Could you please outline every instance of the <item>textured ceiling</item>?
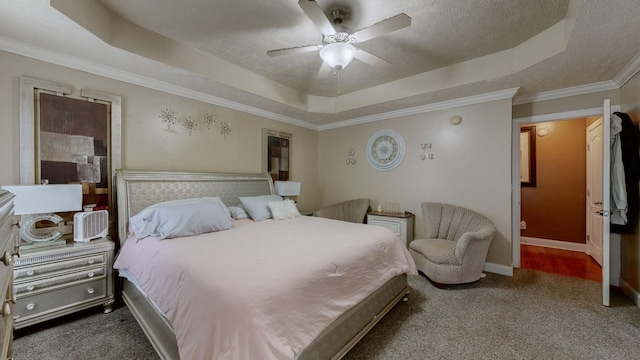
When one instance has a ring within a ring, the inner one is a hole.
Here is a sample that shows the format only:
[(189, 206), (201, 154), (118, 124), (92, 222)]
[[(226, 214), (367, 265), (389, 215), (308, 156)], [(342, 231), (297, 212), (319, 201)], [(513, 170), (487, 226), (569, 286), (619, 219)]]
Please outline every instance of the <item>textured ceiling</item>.
[(187, 0), (154, 0), (138, 1), (116, 0), (1, 0), (0, 5), (0, 49), (116, 78), (140, 79), (140, 84), (205, 100), (216, 98), (273, 113), (277, 116), (320, 125), (505, 89), (519, 88), (518, 97), (566, 88), (611, 81), (628, 67), (640, 50), (640, 5), (637, 0), (473, 0), (397, 0), (317, 1), (326, 14), (338, 7), (346, 11), (345, 25), (355, 31), (404, 12), (413, 19), (410, 27), (358, 44), (363, 49), (392, 63), (387, 69), (378, 69), (355, 60), (341, 72), (339, 82), (342, 95), (337, 96), (339, 78), (315, 79), (322, 62), (317, 51), (271, 58), (265, 54), (267, 50), (321, 43), (321, 34), (294, 0), (239, 0), (235, 1)]
[[(401, 13), (409, 15), (412, 19), (411, 27), (361, 43), (359, 47), (392, 63), (391, 67), (378, 69), (355, 60), (341, 74), (341, 93), (348, 93), (493, 53), (516, 46), (564, 18), (569, 0), (457, 0), (426, 1), (422, 0), (382, 1), (363, 0), (349, 1), (317, 0), (328, 18), (332, 9), (343, 9), (346, 15), (342, 25), (356, 31)], [(266, 50), (317, 44), (322, 44), (322, 34), (300, 8), (295, 0), (259, 0), (221, 1), (195, 0), (188, 1), (155, 0), (152, 7), (145, 1), (115, 0), (98, 0), (104, 7), (125, 19), (174, 40), (190, 45), (306, 94), (324, 96), (336, 96), (337, 80), (333, 77), (317, 81), (316, 76), (322, 62), (317, 51), (303, 54), (294, 54), (273, 58), (266, 55)]]

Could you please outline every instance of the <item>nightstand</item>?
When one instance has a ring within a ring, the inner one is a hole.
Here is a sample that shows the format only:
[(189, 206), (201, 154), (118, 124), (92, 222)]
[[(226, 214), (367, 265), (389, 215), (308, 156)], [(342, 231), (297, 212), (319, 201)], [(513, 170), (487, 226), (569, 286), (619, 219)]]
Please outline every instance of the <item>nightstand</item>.
[(413, 239), (414, 235), (414, 214), (378, 212), (369, 212), (367, 215), (367, 223), (373, 225), (377, 225), (385, 227), (394, 232), (400, 239), (407, 248), (409, 244)]
[(21, 257), (15, 260), (13, 273), (14, 289), (17, 299), (14, 315), (14, 328), (17, 329), (98, 305), (103, 305), (105, 314), (111, 312), (114, 299), (113, 261), (114, 255), (114, 242), (106, 237), (88, 242), (69, 242), (65, 245), (33, 248), (21, 251)]

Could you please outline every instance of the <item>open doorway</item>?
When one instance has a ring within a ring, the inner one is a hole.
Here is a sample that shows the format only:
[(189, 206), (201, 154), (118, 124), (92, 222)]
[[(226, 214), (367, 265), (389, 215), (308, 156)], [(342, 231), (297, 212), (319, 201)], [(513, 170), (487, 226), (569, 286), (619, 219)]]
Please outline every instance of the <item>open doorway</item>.
[(589, 256), (586, 251), (587, 227), (587, 217), (586, 198), (588, 194), (587, 177), (587, 128), (595, 121), (596, 117), (575, 118), (525, 124), (521, 124), (520, 129), (526, 141), (521, 141), (521, 151), (525, 158), (520, 158), (521, 172), (526, 177), (521, 179), (521, 221), (520, 226), (521, 244), (520, 249), (521, 267), (591, 280), (601, 281), (601, 266)]

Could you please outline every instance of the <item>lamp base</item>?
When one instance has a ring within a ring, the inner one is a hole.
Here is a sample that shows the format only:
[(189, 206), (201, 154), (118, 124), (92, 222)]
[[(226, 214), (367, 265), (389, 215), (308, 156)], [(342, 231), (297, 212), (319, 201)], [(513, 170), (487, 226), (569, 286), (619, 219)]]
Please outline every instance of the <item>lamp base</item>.
[(54, 230), (48, 233), (34, 233), (34, 229), (37, 222), (45, 220), (50, 221), (57, 224), (63, 221), (61, 217), (55, 214), (36, 214), (34, 215), (23, 216), (21, 223), (20, 232), (21, 243), (20, 248), (26, 248), (66, 244), (65, 240), (61, 238), (63, 234), (56, 230)]

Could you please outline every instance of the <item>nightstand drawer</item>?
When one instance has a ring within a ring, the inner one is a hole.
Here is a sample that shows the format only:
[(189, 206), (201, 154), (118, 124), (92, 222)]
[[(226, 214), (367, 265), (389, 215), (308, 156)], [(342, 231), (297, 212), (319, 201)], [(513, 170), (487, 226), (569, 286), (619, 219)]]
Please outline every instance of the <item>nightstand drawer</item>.
[(38, 293), (45, 289), (54, 288), (58, 288), (62, 286), (67, 286), (72, 285), (75, 283), (95, 278), (104, 277), (106, 272), (106, 266), (93, 268), (61, 276), (42, 278), (37, 280), (19, 283), (14, 284), (14, 291), (17, 297), (20, 298), (28, 295), (32, 293)]
[(24, 266), (15, 269), (13, 274), (14, 278), (14, 281), (19, 282), (31, 278), (54, 275), (74, 270), (80, 269), (105, 263), (107, 254), (101, 253), (94, 255), (70, 260), (48, 263), (40, 265)]
[(16, 322), (21, 321), (27, 318), (45, 313), (52, 310), (58, 311), (62, 308), (75, 306), (80, 303), (89, 301), (95, 299), (106, 297), (106, 280), (103, 278), (88, 282), (84, 282), (79, 284), (55, 291), (46, 291), (39, 294), (25, 296), (18, 299), (14, 308)]
[(376, 220), (371, 220), (370, 219), (369, 224), (381, 226), (387, 228), (393, 232), (398, 236), (401, 236), (401, 224), (396, 221), (386, 221), (375, 219)]
[(413, 239), (414, 219), (414, 215), (409, 213), (402, 214), (382, 213), (367, 213), (367, 224), (376, 225), (384, 227), (390, 230), (402, 241), (404, 245), (408, 247), (408, 245)]

